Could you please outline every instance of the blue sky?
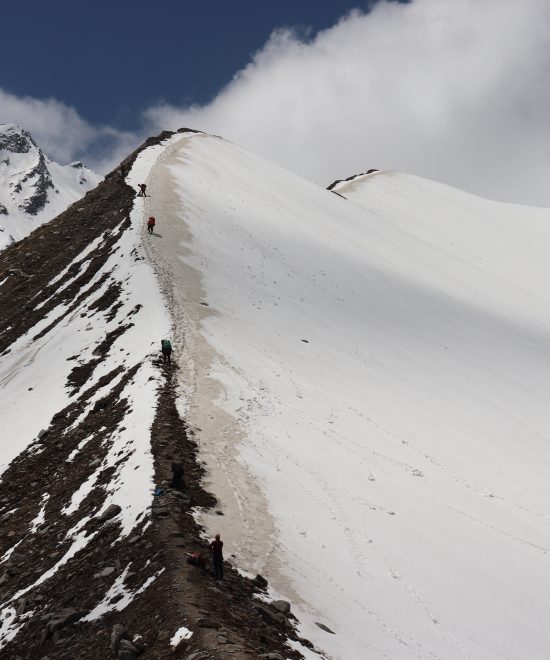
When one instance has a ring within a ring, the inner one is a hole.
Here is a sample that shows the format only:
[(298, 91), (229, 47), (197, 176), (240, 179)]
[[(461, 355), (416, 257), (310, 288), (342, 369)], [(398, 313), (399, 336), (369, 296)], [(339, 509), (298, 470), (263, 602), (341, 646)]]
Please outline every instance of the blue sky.
[(77, 109), (81, 116), (92, 122), (105, 123), (123, 129), (137, 129), (141, 112), (161, 99), (174, 104), (206, 103), (249, 61), (252, 54), (263, 46), (275, 28), (292, 27), (306, 35), (331, 26), (342, 16), (354, 8), (367, 9), (371, 3), (359, 0), (216, 0), (212, 2), (167, 0), (146, 1), (96, 0), (85, 2), (58, 0), (49, 3), (35, 0), (31, 4), (20, 2), (5, 3), (2, 7), (2, 50), (13, 55), (8, 66), (2, 66), (0, 85), (13, 94), (44, 98), (52, 96)]
[(114, 167), (148, 135), (185, 126), (218, 134), (321, 185), (372, 168), (399, 170), (439, 181), (491, 199), (550, 207), (550, 75), (550, 3), (546, 0), (378, 0), (372, 3), (343, 0), (244, 0), (201, 2), (103, 0), (32, 2), (2, 4), (2, 66), (0, 70), (0, 123), (17, 123), (30, 131), (46, 153), (59, 162), (81, 159), (102, 174)]

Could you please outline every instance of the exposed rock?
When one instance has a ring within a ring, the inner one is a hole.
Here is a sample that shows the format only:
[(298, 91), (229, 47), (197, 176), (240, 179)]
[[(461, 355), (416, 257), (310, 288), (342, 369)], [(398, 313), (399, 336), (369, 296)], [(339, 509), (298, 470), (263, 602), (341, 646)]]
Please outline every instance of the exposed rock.
[(31, 275), (20, 269), (16, 268), (11, 268), (7, 270), (9, 274), (17, 275), (18, 276), (27, 279), (31, 277)]
[(47, 623), (44, 631), (45, 635), (45, 638), (52, 636), (54, 632), (80, 619), (84, 614), (84, 612), (79, 611), (74, 608), (71, 607), (65, 608), (53, 614)]
[(269, 608), (260, 604), (256, 604), (255, 607), (256, 611), (262, 615), (264, 619), (269, 623), (274, 624), (284, 624), (286, 619), (283, 613), (278, 612), (274, 612)]
[(118, 515), (121, 511), (121, 507), (115, 504), (111, 504), (98, 516), (98, 520), (102, 521), (106, 521)]
[(270, 606), (274, 608), (280, 612), (286, 615), (290, 613), (291, 609), (291, 607), (290, 603), (284, 600), (276, 600), (270, 602)]
[(95, 578), (109, 577), (111, 574), (115, 572), (115, 568), (113, 567), (106, 567), (101, 571), (99, 572), (94, 575)]
[(268, 582), (264, 577), (259, 574), (258, 573), (254, 579), (255, 583), (262, 588), (266, 588), (268, 586)]
[(141, 652), (134, 645), (130, 640), (126, 639), (121, 639), (119, 643), (119, 647), (117, 657), (120, 660), (135, 660), (139, 656)]
[(324, 624), (319, 622), (315, 622), (318, 627), (326, 632), (330, 633), (331, 634), (335, 634), (334, 631), (333, 631)]
[(110, 648), (114, 656), (117, 657), (119, 651), (120, 643), (123, 637), (128, 637), (125, 627), (121, 624), (114, 624), (111, 634)]
[(27, 603), (27, 599), (25, 598), (20, 598), (18, 602), (18, 607), (16, 612), (17, 616), (21, 616), (25, 611)]
[(209, 618), (201, 618), (197, 619), (197, 625), (202, 628), (204, 628), (219, 629), (221, 625), (220, 622), (214, 620)]
[(265, 660), (286, 660), (279, 653), (275, 652), (268, 652), (270, 653), (263, 654), (258, 657)]

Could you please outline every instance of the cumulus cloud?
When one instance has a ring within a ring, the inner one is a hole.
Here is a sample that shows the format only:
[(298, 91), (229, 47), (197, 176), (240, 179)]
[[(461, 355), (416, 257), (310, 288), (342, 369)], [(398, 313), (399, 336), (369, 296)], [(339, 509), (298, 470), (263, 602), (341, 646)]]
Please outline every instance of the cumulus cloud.
[(120, 131), (108, 126), (95, 126), (84, 120), (75, 109), (55, 99), (39, 99), (31, 97), (18, 97), (0, 88), (0, 123), (14, 123), (29, 131), (39, 146), (53, 159), (64, 164), (76, 159), (84, 158), (87, 164), (103, 174), (121, 161), (140, 141), (140, 136), (131, 133)]
[(408, 4), (381, 1), (367, 14), (355, 11), (307, 42), (292, 30), (277, 30), (265, 46), (212, 102), (203, 106), (177, 107), (161, 103), (149, 109), (145, 117), (155, 129), (188, 126), (219, 134), (324, 185), (336, 179), (373, 167), (405, 171), (444, 182), (495, 199), (549, 206), (550, 102), (550, 6), (546, 0), (413, 0)]
[(331, 27), (308, 39), (289, 29), (277, 30), (258, 53), (208, 105), (180, 107), (159, 102), (142, 115), (142, 130), (135, 133), (123, 132), (107, 126), (93, 126), (73, 109), (54, 99), (19, 98), (0, 89), (0, 122), (16, 122), (28, 129), (49, 155), (62, 163), (79, 157), (103, 174), (113, 167), (148, 135), (164, 130), (188, 126), (221, 135), (322, 185), (372, 167), (399, 170), (438, 180), (489, 198), (550, 207), (550, 75), (550, 4), (545, 0), (412, 0), (407, 4), (379, 0), (368, 14), (355, 10)]

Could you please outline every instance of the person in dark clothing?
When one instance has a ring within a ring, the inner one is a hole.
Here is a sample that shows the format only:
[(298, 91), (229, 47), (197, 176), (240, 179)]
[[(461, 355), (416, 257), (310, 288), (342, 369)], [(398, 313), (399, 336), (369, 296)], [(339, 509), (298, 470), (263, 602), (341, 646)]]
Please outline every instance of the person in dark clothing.
[(146, 184), (138, 184), (139, 191), (137, 195), (138, 196), (146, 197)]
[(149, 233), (152, 235), (155, 227), (156, 221), (155, 217), (151, 216), (150, 216), (147, 222), (147, 228)]
[(210, 547), (212, 550), (214, 571), (216, 579), (223, 579), (223, 542), (220, 538), (220, 534), (216, 534), (215, 539), (210, 543)]
[(170, 364), (171, 362), (171, 355), (172, 349), (171, 342), (168, 340), (165, 339), (161, 340), (161, 349), (163, 357), (163, 362), (166, 363)]
[(173, 477), (172, 476), (171, 486), (176, 489), (180, 489), (184, 484), (182, 483), (184, 470), (183, 463), (178, 461), (174, 461), (171, 466)]

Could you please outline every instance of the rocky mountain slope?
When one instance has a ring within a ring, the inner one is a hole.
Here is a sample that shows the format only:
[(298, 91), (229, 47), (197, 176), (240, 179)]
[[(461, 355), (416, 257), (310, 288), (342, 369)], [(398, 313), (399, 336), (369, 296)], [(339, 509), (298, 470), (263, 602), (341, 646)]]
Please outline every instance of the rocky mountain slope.
[(49, 159), (35, 142), (29, 132), (11, 124), (0, 124), (0, 249), (14, 241), (20, 240), (38, 226), (56, 216), (71, 204), (79, 199), (89, 190), (95, 187), (101, 179), (96, 173), (83, 166), (82, 162), (74, 162), (68, 165), (61, 165)]
[[(499, 204), (411, 175), (376, 170), (339, 181), (326, 191), (218, 137), (184, 129), (153, 139), (65, 213), (0, 255), (0, 369), (1, 407), (0, 484), (0, 644), (6, 657), (125, 657), (238, 658), (425, 659), (545, 658), (550, 641), (545, 621), (550, 550), (547, 419), (550, 382), (550, 302), (546, 248), (550, 234), (547, 210)], [(186, 553), (203, 547), (204, 537), (219, 531), (225, 541), (227, 580), (215, 583), (210, 574), (186, 563)], [(158, 353), (160, 339), (168, 336), (174, 345), (173, 365), (163, 365)], [(183, 463), (185, 486), (170, 487), (171, 464)], [(147, 183), (148, 197), (134, 197), (137, 184)], [(158, 220), (150, 235), (144, 224), (151, 214)]]
[[(163, 136), (149, 140), (92, 192), (49, 223), (0, 253), (1, 365), (0, 385), (3, 395), (0, 503), (0, 658), (183, 658), (244, 657), (303, 657), (286, 644), (289, 637), (304, 651), (288, 614), (255, 599), (265, 593), (265, 580), (249, 581), (227, 566), (226, 580), (216, 585), (209, 572), (186, 564), (187, 551), (205, 551), (202, 532), (193, 515), (196, 507), (213, 507), (217, 501), (201, 485), (203, 468), (196, 458), (196, 443), (176, 408), (177, 357), (171, 370), (163, 366), (155, 349), (159, 338), (170, 333), (170, 321), (159, 294), (154, 275), (140, 248), (142, 223), (134, 207), (135, 190), (124, 181), (137, 161), (153, 157)], [(170, 488), (171, 464), (176, 459), (184, 464), (184, 488)]]

